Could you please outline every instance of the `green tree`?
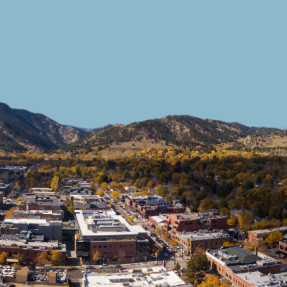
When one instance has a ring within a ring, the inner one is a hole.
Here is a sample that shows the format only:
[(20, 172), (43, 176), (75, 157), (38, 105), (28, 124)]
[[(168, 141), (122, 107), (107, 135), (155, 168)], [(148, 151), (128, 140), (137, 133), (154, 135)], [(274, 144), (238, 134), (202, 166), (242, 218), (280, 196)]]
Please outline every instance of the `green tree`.
[(205, 254), (201, 254), (203, 255), (198, 255), (194, 256), (188, 261), (187, 266), (186, 277), (186, 281), (192, 284), (200, 284), (203, 280), (208, 272), (209, 268), (210, 268), (210, 264)]

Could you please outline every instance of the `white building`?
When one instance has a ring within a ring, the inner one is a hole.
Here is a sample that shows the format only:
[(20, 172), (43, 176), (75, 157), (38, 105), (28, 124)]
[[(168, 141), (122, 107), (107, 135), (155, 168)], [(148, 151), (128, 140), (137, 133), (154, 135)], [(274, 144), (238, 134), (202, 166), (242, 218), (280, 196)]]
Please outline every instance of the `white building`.
[(142, 286), (151, 287), (161, 286), (164, 287), (173, 287), (178, 286), (185, 285), (185, 282), (178, 277), (172, 270), (168, 272), (162, 267), (159, 272), (155, 272), (152, 270), (156, 268), (144, 268), (136, 272), (120, 273), (107, 273), (109, 274), (91, 273), (86, 274), (82, 280), (82, 287), (97, 287), (103, 285), (106, 287), (122, 287), (126, 286), (133, 287), (144, 287)]

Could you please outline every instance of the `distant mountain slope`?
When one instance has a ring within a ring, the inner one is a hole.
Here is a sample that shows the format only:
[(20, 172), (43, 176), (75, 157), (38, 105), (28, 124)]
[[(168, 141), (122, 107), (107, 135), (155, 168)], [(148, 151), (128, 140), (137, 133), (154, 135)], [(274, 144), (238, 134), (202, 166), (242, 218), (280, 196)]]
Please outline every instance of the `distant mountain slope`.
[(13, 109), (4, 103), (0, 103), (0, 150), (9, 151), (18, 151), (30, 149), (34, 149), (46, 151), (54, 150), (64, 145), (72, 143), (88, 135), (88, 133), (79, 129), (62, 125), (41, 114), (32, 113), (25, 110)]
[[(109, 126), (95, 131), (85, 138), (78, 141), (73, 144), (68, 146), (67, 149), (71, 149), (99, 145), (103, 145), (139, 140), (147, 140), (152, 139), (160, 141), (163, 140), (176, 145), (195, 146), (195, 145), (210, 146), (225, 143), (232, 143), (240, 138), (245, 137), (251, 133), (262, 133), (266, 131), (266, 128), (252, 128), (236, 123), (228, 123), (209, 119), (203, 120), (199, 118), (188, 116), (169, 116), (159, 119), (149, 120), (141, 122), (136, 122), (129, 125), (120, 125)], [(279, 129), (271, 129), (275, 131)]]

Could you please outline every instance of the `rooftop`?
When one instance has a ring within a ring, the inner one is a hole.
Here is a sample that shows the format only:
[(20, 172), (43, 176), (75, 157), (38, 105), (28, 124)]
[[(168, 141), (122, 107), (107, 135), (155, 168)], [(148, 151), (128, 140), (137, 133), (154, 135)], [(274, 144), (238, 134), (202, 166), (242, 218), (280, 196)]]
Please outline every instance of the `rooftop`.
[(249, 284), (255, 286), (253, 287), (274, 286), (287, 286), (286, 274), (273, 274), (265, 275), (258, 271), (253, 271), (255, 272), (240, 273), (236, 275), (239, 277)]
[(233, 237), (227, 234), (224, 234), (216, 232), (204, 232), (204, 230), (200, 230), (202, 231), (194, 232), (182, 232), (179, 236), (186, 240), (192, 241), (205, 240), (210, 240), (220, 238), (231, 238)]
[(222, 265), (226, 266), (235, 273), (243, 270), (247, 270), (251, 271), (256, 268), (275, 265), (280, 263), (276, 260), (261, 253), (259, 257), (253, 253), (249, 252), (238, 246), (233, 246), (235, 247), (230, 247), (226, 248), (222, 247), (221, 249), (206, 250), (206, 254)]
[(157, 273), (151, 273), (154, 271), (150, 271), (151, 274), (138, 272), (136, 273), (118, 273), (108, 274), (90, 273), (85, 275), (84, 281), (84, 285), (88, 287), (99, 286), (103, 285), (107, 287), (118, 286), (118, 287), (123, 286), (131, 286), (136, 287), (147, 286), (160, 286), (164, 287), (177, 286), (183, 285), (186, 283), (182, 280), (172, 271), (167, 272), (165, 271)]
[(44, 242), (29, 242), (25, 243), (24, 240), (17, 240), (19, 241), (11, 240), (12, 241), (0, 239), (0, 247), (7, 247), (21, 248), (29, 250), (43, 250), (43, 251), (48, 249), (53, 250), (51, 249), (56, 249), (60, 251), (65, 252), (66, 250), (66, 246), (65, 244), (59, 245), (58, 241)]
[(274, 228), (259, 230), (253, 230), (249, 232), (251, 232), (257, 234), (263, 233), (267, 233), (273, 231), (287, 231), (287, 226), (283, 226), (283, 227)]
[(115, 215), (115, 212), (110, 210), (104, 211), (96, 211), (89, 212), (81, 210), (76, 210), (75, 213), (76, 220), (78, 224), (83, 239), (91, 237), (100, 236), (132, 236), (136, 236), (146, 234), (146, 232), (141, 226), (135, 225), (130, 225), (123, 217), (119, 215)]

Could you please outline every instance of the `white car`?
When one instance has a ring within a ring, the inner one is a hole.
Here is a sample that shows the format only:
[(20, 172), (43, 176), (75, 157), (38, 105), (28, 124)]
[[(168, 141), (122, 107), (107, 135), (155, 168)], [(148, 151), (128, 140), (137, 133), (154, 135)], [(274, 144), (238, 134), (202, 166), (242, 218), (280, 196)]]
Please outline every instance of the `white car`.
[(107, 264), (104, 264), (100, 265), (100, 268), (107, 268), (109, 266)]

